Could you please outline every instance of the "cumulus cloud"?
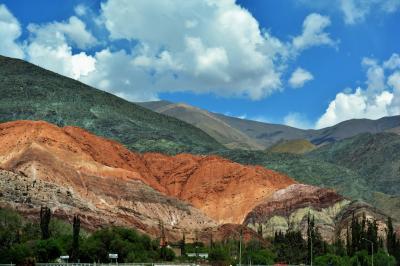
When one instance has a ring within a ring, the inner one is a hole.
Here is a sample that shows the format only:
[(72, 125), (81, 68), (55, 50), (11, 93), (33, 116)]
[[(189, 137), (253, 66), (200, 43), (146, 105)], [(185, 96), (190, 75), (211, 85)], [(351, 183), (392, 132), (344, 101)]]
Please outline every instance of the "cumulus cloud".
[(391, 104), (390, 111), (391, 114), (400, 114), (400, 71), (396, 71), (396, 72), (389, 76), (388, 81), (388, 85), (393, 88), (393, 100)]
[(300, 113), (295, 112), (291, 112), (284, 117), (283, 122), (286, 125), (297, 128), (306, 129), (312, 128), (312, 124), (306, 117), (306, 116)]
[[(94, 14), (87, 6), (77, 5), (74, 10), (75, 14), (65, 21), (58, 21), (42, 24), (30, 24), (27, 28), (30, 36), (24, 43), (25, 59), (48, 69), (73, 78), (131, 100), (139, 101), (157, 99), (159, 94), (165, 92), (190, 91), (196, 93), (211, 93), (227, 97), (245, 97), (256, 100), (266, 97), (276, 91), (282, 90), (282, 75), (286, 70), (287, 64), (292, 63), (296, 56), (304, 50), (314, 46), (323, 45), (331, 45), (335, 43), (325, 31), (330, 24), (330, 18), (313, 13), (305, 18), (301, 33), (288, 41), (283, 41), (273, 36), (271, 32), (261, 28), (257, 21), (247, 10), (236, 4), (234, 0), (197, 0), (159, 1), (157, 9), (149, 1), (129, 0), (108, 0), (101, 4), (99, 15), (90, 20), (87, 13)], [(20, 34), (18, 21), (8, 13), (8, 20), (18, 26), (12, 36), (7, 38), (13, 43)], [(87, 27), (86, 23), (92, 27), (92, 31), (98, 33), (97, 39)], [(16, 48), (22, 49), (17, 43)]]
[(21, 33), (21, 29), (20, 25), (18, 21), (7, 8), (4, 4), (0, 4), (0, 54), (12, 57), (19, 58), (24, 58), (24, 53), (21, 45), (15, 41), (20, 37)]
[[(365, 88), (358, 87), (354, 92), (350, 91), (338, 93), (333, 101), (331, 101), (325, 112), (318, 120), (315, 127), (320, 128), (327, 127), (349, 119), (358, 118), (378, 119), (384, 116), (400, 115), (400, 71), (389, 73), (385, 72), (384, 63), (381, 66), (378, 61), (366, 57), (362, 61), (362, 65), (367, 68), (367, 79)], [(391, 58), (397, 57), (393, 54)], [(390, 77), (386, 78), (388, 73)]]
[[(110, 34), (110, 40), (127, 40), (140, 43), (131, 52), (126, 54), (134, 64), (129, 64), (130, 76), (136, 76), (140, 74), (149, 76), (139, 82), (131, 80), (130, 86), (122, 84), (113, 78), (115, 69), (102, 68), (109, 73), (101, 73), (97, 71), (92, 74), (107, 77), (112, 90), (123, 90), (127, 94), (144, 94), (138, 90), (145, 90), (147, 95), (155, 95), (160, 92), (167, 91), (180, 91), (189, 90), (199, 93), (209, 92), (225, 96), (242, 96), (257, 100), (281, 88), (281, 72), (276, 57), (279, 53), (284, 53), (286, 48), (280, 41), (268, 34), (263, 34), (258, 23), (247, 10), (242, 8), (233, 1), (158, 1), (158, 8), (146, 1), (118, 1), (110, 0), (102, 4), (102, 19)], [(91, 80), (100, 80), (97, 76)]]
[[(296, 45), (291, 42), (286, 43), (273, 36), (270, 32), (261, 29), (256, 19), (247, 11), (231, 0), (217, 1), (159, 1), (157, 9), (147, 1), (121, 1), (109, 0), (101, 5), (101, 19), (108, 31), (111, 41), (125, 40), (135, 44), (131, 50), (118, 51), (106, 49), (96, 55), (96, 70), (92, 72), (83, 80), (95, 86), (105, 88), (104, 84), (108, 85), (107, 91), (118, 91), (130, 99), (143, 100), (153, 99), (161, 92), (191, 91), (197, 93), (212, 93), (226, 97), (246, 97), (256, 100), (265, 97), (282, 88), (282, 74), (286, 67), (287, 59), (293, 57), (302, 50), (318, 45), (330, 45), (334, 43), (324, 31), (330, 22), (328, 18), (314, 14), (305, 20), (310, 21), (304, 24), (302, 33), (297, 37)], [(123, 60), (128, 63), (124, 72), (125, 76), (121, 77), (118, 69), (109, 67), (112, 60)], [(107, 60), (98, 58), (102, 54), (107, 54)], [(321, 18), (322, 22), (313, 22), (315, 18)], [(103, 66), (103, 62), (109, 64)]]
[(29, 42), (26, 48), (26, 56), (29, 61), (45, 68), (75, 79), (79, 79), (95, 70), (95, 59), (91, 56), (82, 51), (73, 53), (72, 44), (79, 48), (86, 48), (96, 43), (96, 40), (90, 32), (86, 30), (86, 25), (78, 18), (73, 16), (66, 22), (55, 22), (42, 25), (30, 24), (28, 27), (30, 34)]
[(311, 73), (304, 69), (299, 67), (293, 72), (289, 80), (289, 85), (293, 88), (298, 88), (303, 87), (305, 83), (314, 79), (313, 75)]
[(55, 22), (42, 25), (32, 24), (28, 25), (28, 29), (35, 39), (47, 45), (57, 45), (61, 41), (67, 41), (75, 45), (80, 49), (84, 49), (94, 45), (98, 42), (93, 35), (87, 30), (84, 22), (75, 16), (71, 16), (66, 22)]
[(306, 17), (303, 23), (303, 30), (302, 34), (298, 36), (293, 39), (293, 46), (297, 52), (309, 48), (313, 46), (324, 45), (328, 45), (332, 46), (336, 45), (336, 41), (331, 39), (329, 33), (325, 32), (325, 30), (331, 23), (329, 17), (320, 15), (321, 14), (313, 13)]

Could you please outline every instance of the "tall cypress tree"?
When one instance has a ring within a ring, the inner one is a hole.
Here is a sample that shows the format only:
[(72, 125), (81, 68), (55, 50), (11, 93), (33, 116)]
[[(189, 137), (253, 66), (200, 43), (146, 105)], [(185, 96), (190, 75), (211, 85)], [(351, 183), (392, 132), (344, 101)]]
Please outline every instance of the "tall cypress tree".
[(387, 226), (387, 250), (390, 255), (394, 255), (395, 250), (396, 246), (396, 235), (394, 231), (391, 217), (388, 217)]
[(51, 211), (47, 206), (43, 207), (42, 205), (40, 212), (40, 226), (42, 235), (42, 239), (45, 240), (49, 238), (50, 236), (49, 229), (49, 225), (51, 217)]
[(183, 232), (182, 237), (182, 239), (180, 245), (181, 252), (181, 256), (185, 256), (186, 254), (186, 243), (185, 236), (185, 232)]
[(77, 262), (79, 257), (79, 242), (80, 224), (80, 219), (78, 215), (75, 215), (73, 219), (73, 235), (72, 250), (71, 257), (72, 261), (73, 261)]

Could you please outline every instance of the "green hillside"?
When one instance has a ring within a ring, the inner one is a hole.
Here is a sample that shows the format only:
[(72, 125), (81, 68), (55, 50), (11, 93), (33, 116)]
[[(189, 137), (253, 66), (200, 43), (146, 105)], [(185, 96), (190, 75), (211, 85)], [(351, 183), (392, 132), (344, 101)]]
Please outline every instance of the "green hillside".
[[(395, 196), (379, 192), (368, 181), (368, 176), (362, 175), (355, 169), (351, 169), (339, 164), (335, 164), (319, 159), (316, 155), (314, 159), (306, 155), (283, 153), (267, 153), (259, 151), (230, 150), (217, 153), (220, 155), (240, 163), (247, 164), (257, 164), (286, 174), (293, 178), (298, 182), (322, 187), (333, 188), (339, 193), (352, 199), (361, 199), (381, 210), (385, 213), (400, 221), (400, 195)], [(390, 165), (390, 160), (386, 163)]]
[(315, 159), (315, 158), (351, 169), (364, 178), (370, 190), (392, 195), (400, 195), (400, 136), (393, 133), (381, 133), (377, 134), (362, 134), (327, 145), (311, 152), (308, 157)]
[(23, 61), (0, 56), (0, 122), (16, 120), (44, 120), (61, 126), (72, 125), (86, 128), (95, 134), (116, 140), (124, 144), (129, 148), (139, 151), (159, 151), (167, 153), (177, 153), (181, 152), (204, 153), (221, 148), (220, 144), (204, 132), (193, 126), (177, 119), (156, 113), (108, 93), (93, 88), (77, 81), (59, 75)]
[(336, 189), (339, 193), (354, 199), (360, 199), (369, 200), (371, 195), (364, 180), (356, 172), (343, 167), (319, 160), (308, 158), (302, 155), (283, 153), (267, 153), (260, 151), (231, 150), (227, 151), (218, 152), (218, 155), (222, 156), (236, 162), (246, 164), (255, 164), (284, 173), (293, 178), (299, 182), (318, 186)]
[(267, 149), (270, 152), (281, 153), (304, 154), (313, 150), (317, 147), (309, 141), (304, 139), (299, 139), (295, 140), (291, 140), (278, 142), (278, 143)]

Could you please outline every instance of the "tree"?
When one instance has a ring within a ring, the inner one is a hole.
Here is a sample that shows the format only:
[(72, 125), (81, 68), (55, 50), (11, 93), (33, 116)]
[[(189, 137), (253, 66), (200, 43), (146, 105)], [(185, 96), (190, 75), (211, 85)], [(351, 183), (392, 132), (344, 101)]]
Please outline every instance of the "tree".
[(228, 265), (231, 263), (231, 259), (228, 251), (221, 245), (217, 245), (209, 251), (209, 260), (212, 265), (217, 265), (219, 266)]
[(281, 262), (285, 262), (291, 264), (298, 264), (303, 263), (308, 259), (307, 250), (307, 242), (303, 238), (301, 233), (299, 230), (295, 231), (291, 229), (284, 234), (281, 232), (276, 233), (273, 242), (274, 246), (274, 250), (277, 256), (277, 261)]
[(321, 255), (325, 253), (326, 245), (321, 236), (318, 230), (315, 226), (315, 220), (314, 216), (311, 217), (309, 212), (307, 220), (308, 227), (307, 228), (307, 239), (308, 259), (309, 264), (311, 261), (311, 256), (316, 256)]
[(387, 249), (389, 254), (394, 255), (394, 254), (396, 250), (396, 234), (394, 231), (391, 217), (388, 217), (387, 226), (387, 232), (386, 230), (387, 238)]
[(314, 261), (314, 265), (319, 266), (328, 266), (326, 265), (333, 266), (345, 266), (350, 265), (349, 258), (347, 257), (343, 257), (328, 253), (324, 255), (316, 257)]
[(72, 246), (71, 259), (73, 262), (77, 262), (79, 257), (79, 242), (80, 224), (80, 219), (78, 215), (75, 215), (73, 219), (73, 237)]
[(43, 207), (42, 205), (40, 212), (40, 226), (42, 234), (42, 240), (45, 240), (49, 238), (50, 236), (49, 229), (49, 225), (51, 217), (51, 211), (47, 206)]
[(49, 239), (45, 240), (39, 240), (36, 242), (35, 249), (34, 247), (35, 252), (34, 252), (38, 262), (42, 262), (44, 263), (51, 262), (56, 259), (61, 255), (61, 249), (57, 242), (53, 239)]
[(182, 241), (181, 239), (180, 244), (181, 256), (186, 256), (186, 241), (185, 232), (183, 232), (182, 237)]
[(374, 256), (374, 266), (395, 266), (396, 264), (396, 259), (392, 256), (388, 255), (387, 253), (382, 250), (379, 250)]

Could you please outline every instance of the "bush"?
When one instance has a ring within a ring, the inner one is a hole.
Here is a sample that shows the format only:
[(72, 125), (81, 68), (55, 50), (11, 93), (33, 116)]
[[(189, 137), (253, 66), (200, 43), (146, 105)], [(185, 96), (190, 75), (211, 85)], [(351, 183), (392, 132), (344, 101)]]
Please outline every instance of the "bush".
[(350, 262), (348, 257), (342, 257), (332, 254), (324, 254), (326, 255), (316, 257), (314, 261), (314, 264), (317, 266), (325, 266), (329, 265), (330, 266), (345, 266), (350, 265)]
[(241, 261), (245, 264), (247, 264), (268, 265), (273, 264), (275, 260), (277, 257), (272, 251), (265, 249), (261, 249), (263, 250), (250, 251), (246, 251), (243, 256), (243, 261)]
[(40, 240), (36, 241), (34, 249), (38, 262), (49, 262), (53, 261), (58, 258), (61, 254), (61, 248), (55, 239), (48, 239), (46, 240)]
[(396, 264), (396, 259), (392, 256), (391, 256), (382, 250), (380, 250), (375, 254), (374, 255), (374, 266), (395, 266)]
[(229, 252), (222, 247), (223, 246), (218, 245), (210, 250), (209, 255), (209, 260), (212, 265), (230, 265), (231, 263), (231, 258)]
[(18, 264), (22, 263), (33, 256), (32, 249), (26, 244), (14, 244), (10, 249), (0, 252), (0, 262), (3, 263), (14, 263)]

